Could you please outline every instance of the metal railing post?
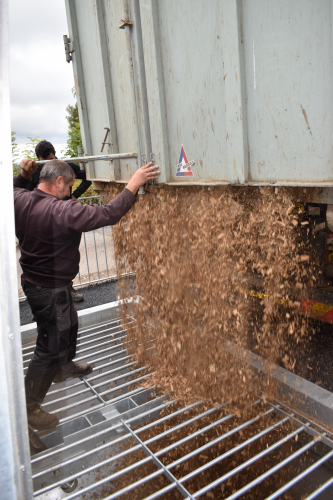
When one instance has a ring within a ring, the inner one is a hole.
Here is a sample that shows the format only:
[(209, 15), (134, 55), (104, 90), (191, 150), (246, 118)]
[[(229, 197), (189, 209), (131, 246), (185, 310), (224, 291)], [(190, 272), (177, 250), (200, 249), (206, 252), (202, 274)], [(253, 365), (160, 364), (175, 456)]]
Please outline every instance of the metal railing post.
[(18, 300), (15, 242), (15, 232), (13, 190), (13, 173), (11, 151), (11, 138), (9, 84), (8, 12), (8, 0), (1, 0), (0, 5), (0, 157), (2, 187), (3, 191), (0, 198), (0, 396), (1, 400), (0, 411), (0, 497), (4, 499), (19, 500), (28, 500), (33, 498), (26, 406), (24, 385)]
[[(104, 227), (102, 228), (103, 238), (104, 252), (106, 265), (107, 275), (108, 278), (109, 276), (108, 264), (107, 257), (106, 249), (105, 234)], [(101, 200), (99, 196), (99, 206), (101, 206)], [(112, 237), (113, 239), (113, 236)]]
[[(95, 234), (95, 230), (93, 230), (94, 245), (95, 251), (96, 264), (97, 268), (98, 279), (100, 279), (99, 269), (97, 253), (96, 242)], [(92, 205), (92, 199), (90, 199), (90, 205)]]
[(114, 238), (113, 227), (111, 227), (111, 232), (113, 248), (113, 253), (114, 257), (115, 267), (116, 274), (118, 277), (118, 270), (116, 257), (115, 248)]
[(84, 242), (85, 252), (87, 264), (88, 277), (89, 283), (90, 281), (90, 277), (89, 266), (87, 250), (86, 241), (85, 233), (83, 233), (84, 238)]

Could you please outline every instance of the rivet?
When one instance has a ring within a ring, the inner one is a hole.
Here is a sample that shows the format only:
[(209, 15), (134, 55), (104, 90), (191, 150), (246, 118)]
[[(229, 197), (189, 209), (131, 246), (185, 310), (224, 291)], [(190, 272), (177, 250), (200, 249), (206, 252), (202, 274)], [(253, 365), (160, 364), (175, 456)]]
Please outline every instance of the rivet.
[(25, 466), (23, 465), (21, 465), (21, 471), (24, 472), (25, 472)]

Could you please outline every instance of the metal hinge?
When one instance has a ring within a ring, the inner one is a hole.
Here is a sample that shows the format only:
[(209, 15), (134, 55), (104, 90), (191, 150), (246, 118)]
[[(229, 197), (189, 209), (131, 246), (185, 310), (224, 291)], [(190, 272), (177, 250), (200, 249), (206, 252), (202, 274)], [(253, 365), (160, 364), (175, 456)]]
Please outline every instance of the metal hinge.
[(130, 26), (133, 25), (133, 22), (128, 19), (122, 19), (121, 18), (120, 23), (119, 29), (125, 29), (126, 26)]
[(63, 38), (65, 48), (66, 60), (69, 64), (70, 61), (72, 61), (72, 55), (71, 55), (74, 51), (75, 50), (71, 50), (71, 42), (68, 36), (66, 35), (64, 35)]

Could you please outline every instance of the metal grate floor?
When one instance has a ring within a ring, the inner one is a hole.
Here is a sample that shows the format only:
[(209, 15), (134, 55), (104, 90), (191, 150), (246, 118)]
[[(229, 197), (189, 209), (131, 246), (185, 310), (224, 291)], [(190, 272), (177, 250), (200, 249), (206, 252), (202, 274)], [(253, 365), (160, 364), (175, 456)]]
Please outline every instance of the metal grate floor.
[[(239, 405), (247, 411), (238, 412), (229, 402), (210, 408), (200, 401), (183, 408), (164, 397), (154, 397), (151, 388), (140, 387), (140, 382), (149, 379), (144, 367), (138, 367), (126, 352), (126, 332), (135, 327), (134, 317), (128, 317), (123, 330), (119, 318), (96, 326), (80, 330), (76, 360), (92, 362), (94, 370), (89, 376), (52, 385), (43, 406), (46, 410), (59, 416), (60, 423), (54, 431), (37, 433), (47, 449), (31, 456), (34, 497), (42, 499), (108, 499), (160, 498), (269, 499), (287, 498), (298, 499), (333, 499), (333, 434), (277, 402), (266, 402), (258, 391), (252, 390), (239, 396)], [(23, 346), (23, 355), (25, 370), (33, 351), (34, 344)], [(60, 488), (77, 488), (67, 495)]]

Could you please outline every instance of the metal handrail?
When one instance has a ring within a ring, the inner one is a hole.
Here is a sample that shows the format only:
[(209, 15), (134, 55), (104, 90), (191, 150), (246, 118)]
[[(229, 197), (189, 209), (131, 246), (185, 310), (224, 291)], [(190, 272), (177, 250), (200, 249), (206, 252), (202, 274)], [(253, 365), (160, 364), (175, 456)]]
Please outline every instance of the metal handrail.
[[(138, 158), (138, 154), (135, 152), (130, 152), (128, 153), (110, 154), (106, 155), (84, 156), (74, 158), (68, 157), (70, 158), (63, 158), (59, 160), (67, 162), (75, 162), (86, 163), (92, 161), (112, 161), (118, 159)], [(49, 160), (44, 160), (36, 161), (37, 165), (44, 165), (48, 162), (53, 160), (51, 159)]]

